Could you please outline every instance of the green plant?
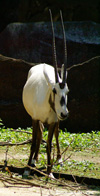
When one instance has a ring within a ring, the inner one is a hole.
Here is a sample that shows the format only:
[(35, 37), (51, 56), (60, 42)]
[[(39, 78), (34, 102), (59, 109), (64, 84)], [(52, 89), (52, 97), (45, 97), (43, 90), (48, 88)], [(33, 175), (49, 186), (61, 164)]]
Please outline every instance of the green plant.
[[(62, 158), (64, 162), (63, 167), (60, 167), (62, 166), (56, 164), (56, 144), (55, 137), (53, 137), (52, 154), (52, 159), (54, 163), (52, 170), (58, 172), (67, 173), (75, 175), (94, 177), (100, 178), (100, 164), (98, 160), (98, 157), (100, 157), (100, 131), (93, 131), (89, 133), (69, 133), (66, 129), (64, 133), (61, 129), (59, 135), (59, 141), (61, 150), (61, 154), (63, 151)], [(22, 142), (31, 138), (32, 136), (31, 134), (19, 132), (15, 132), (13, 129), (7, 128), (7, 129), (3, 126), (1, 126), (0, 131), (0, 142), (9, 141), (12, 143), (15, 143)], [(10, 152), (12, 157), (13, 154), (13, 156), (18, 155), (18, 156), (17, 160), (16, 158), (11, 159), (11, 157), (9, 159), (9, 164), (18, 165), (18, 166), (22, 165), (21, 162), (27, 164), (28, 159), (30, 151), (30, 145), (28, 144), (26, 145), (15, 147), (9, 147), (9, 154)], [(46, 144), (47, 143), (42, 143), (40, 147), (39, 158), (39, 162), (37, 163), (37, 167), (46, 167), (47, 165)], [(48, 131), (44, 130), (43, 135), (43, 139), (47, 141)], [(7, 147), (0, 147), (0, 152), (5, 154), (6, 148)], [(27, 128), (28, 133), (29, 132), (33, 132), (31, 128)], [(64, 152), (65, 148), (67, 150)]]

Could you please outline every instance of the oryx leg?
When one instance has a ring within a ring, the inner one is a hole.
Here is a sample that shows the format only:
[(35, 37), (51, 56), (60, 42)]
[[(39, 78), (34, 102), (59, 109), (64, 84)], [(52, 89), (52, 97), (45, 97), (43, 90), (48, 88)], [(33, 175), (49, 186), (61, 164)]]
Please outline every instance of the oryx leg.
[(33, 159), (32, 161), (33, 154), (36, 158), (35, 154), (37, 150), (38, 140), (38, 138), (37, 140), (40, 130), (39, 125), (39, 121), (37, 120), (33, 120), (33, 126), (32, 139), (32, 143), (30, 151), (30, 155), (28, 163), (29, 166), (35, 166), (35, 160)]
[(59, 160), (61, 158), (60, 149), (58, 137), (59, 137), (59, 123), (57, 123), (55, 129), (55, 133), (54, 131), (56, 140), (57, 150), (57, 160)]
[(56, 140), (57, 150), (57, 159), (58, 163), (62, 165), (62, 160), (60, 151), (59, 140), (58, 141), (59, 133), (59, 121), (56, 125), (55, 129), (55, 133), (54, 131)]
[(37, 136), (36, 148), (34, 158), (33, 160), (36, 161), (34, 162), (38, 161), (38, 156), (40, 145), (42, 138), (42, 134), (44, 127), (42, 123), (41, 122), (40, 120), (39, 122), (39, 126)]
[(47, 174), (50, 174), (51, 172), (52, 167), (51, 158), (51, 146), (52, 140), (56, 125), (56, 123), (52, 123), (49, 127), (48, 133), (47, 146)]
[[(35, 154), (37, 142), (37, 138), (39, 127), (39, 121), (35, 120), (32, 121), (33, 126), (32, 139), (32, 145), (31, 146), (29, 159), (28, 164), (30, 166), (36, 166), (34, 165), (36, 164), (32, 163), (32, 159), (34, 152)], [(23, 178), (27, 178), (28, 177), (30, 173), (30, 170), (27, 166), (23, 174)]]

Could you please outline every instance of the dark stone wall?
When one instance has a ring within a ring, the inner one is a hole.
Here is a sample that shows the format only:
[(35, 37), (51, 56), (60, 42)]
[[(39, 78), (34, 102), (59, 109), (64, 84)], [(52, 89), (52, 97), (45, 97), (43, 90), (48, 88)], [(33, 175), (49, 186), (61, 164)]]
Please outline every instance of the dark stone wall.
[[(52, 38), (51, 23), (49, 22), (43, 22), (39, 23), (13, 23), (8, 25), (0, 34), (0, 53), (6, 56), (8, 56), (14, 58), (19, 58), (25, 60), (29, 62), (39, 63), (44, 62), (50, 64), (52, 64), (53, 60), (52, 59)], [(97, 24), (93, 22), (65, 22), (64, 25), (65, 25), (66, 37), (67, 41), (68, 59), (68, 67), (74, 64), (82, 62), (100, 54), (100, 24)], [(57, 53), (58, 66), (61, 66), (62, 63), (64, 63), (64, 57), (63, 38), (61, 26), (61, 22), (55, 22), (54, 24), (55, 34)]]
[(69, 117), (66, 121), (61, 123), (61, 127), (67, 127), (67, 128), (70, 132), (73, 131), (75, 132), (80, 131), (87, 132), (93, 130), (99, 130), (100, 128), (100, 81), (100, 55), (98, 59), (98, 57), (84, 63), (81, 65), (74, 67), (68, 71), (68, 83), (70, 91), (69, 94), (68, 99)]
[[(71, 132), (87, 132), (93, 130), (99, 130), (100, 126), (100, 82), (99, 78), (100, 74), (100, 56), (95, 58), (91, 60), (78, 66), (72, 66), (72, 68), (69, 68), (68, 73), (68, 78), (67, 80), (70, 91), (68, 97), (68, 108), (70, 112), (69, 114), (69, 118), (67, 120), (60, 123), (60, 128), (64, 130), (64, 128)], [(26, 61), (9, 58), (1, 55), (0, 56), (0, 117), (3, 121), (4, 125), (7, 127), (11, 127), (15, 128), (19, 127), (23, 127), (25, 128), (32, 125), (31, 119), (30, 117), (25, 110), (23, 105), (22, 102), (22, 92), (27, 76), (28, 70), (35, 64), (24, 62)]]
[(3, 1), (5, 0), (0, 0), (0, 31), (2, 31), (9, 23), (16, 22), (31, 22), (50, 21), (49, 11), (48, 11), (50, 7), (52, 9), (54, 21), (59, 21), (60, 19), (59, 10), (61, 9), (63, 12), (64, 20), (67, 21), (93, 21), (99, 23), (100, 23), (100, 0), (83, 0), (85, 1), (77, 0), (31, 0), (9, 0)]
[[(18, 127), (26, 127), (30, 125), (31, 127), (31, 119), (24, 109), (22, 102), (22, 90), (27, 78), (27, 74), (29, 70), (34, 64), (28, 63), (22, 60), (16, 59), (11, 58), (0, 55), (0, 117), (3, 121), (4, 125), (7, 127), (17, 128)], [(26, 124), (25, 122), (26, 120)]]

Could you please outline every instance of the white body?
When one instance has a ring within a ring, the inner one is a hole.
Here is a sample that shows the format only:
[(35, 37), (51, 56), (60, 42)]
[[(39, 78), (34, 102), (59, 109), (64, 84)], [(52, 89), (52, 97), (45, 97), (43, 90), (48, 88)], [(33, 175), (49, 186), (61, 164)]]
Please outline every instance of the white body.
[[(43, 123), (47, 122), (49, 124), (53, 123), (58, 121), (58, 117), (60, 120), (60, 116), (61, 110), (64, 114), (68, 113), (67, 107), (65, 106), (61, 107), (59, 104), (61, 96), (64, 94), (64, 96), (66, 100), (66, 105), (67, 103), (67, 96), (65, 97), (66, 93), (67, 95), (68, 88), (66, 83), (64, 89), (60, 89), (60, 92), (58, 96), (56, 96), (55, 105), (56, 112), (54, 112), (50, 106), (49, 101), (50, 94), (52, 93), (52, 86), (53, 88), (56, 84), (56, 90), (57, 88), (59, 92), (59, 85), (57, 82), (55, 85), (55, 74), (54, 69), (52, 66), (45, 64), (40, 64), (31, 68), (29, 71), (27, 80), (23, 90), (23, 103), (26, 110), (31, 117), (35, 120), (39, 120)], [(59, 78), (59, 81), (62, 82), (61, 78)]]
[[(50, 91), (48, 87), (48, 84), (45, 78), (44, 73), (44, 68), (45, 64), (40, 64), (33, 67), (31, 68), (29, 72), (27, 81), (23, 91), (23, 100), (24, 106), (26, 110), (32, 118), (32, 119), (37, 120), (41, 120), (42, 123), (47, 122), (49, 125), (52, 121), (53, 122), (57, 121), (57, 116), (55, 112), (51, 109), (49, 104), (48, 101), (50, 95)], [(55, 77), (54, 68), (48, 65), (46, 65), (46, 70), (48, 75), (51, 80), (55, 83)]]

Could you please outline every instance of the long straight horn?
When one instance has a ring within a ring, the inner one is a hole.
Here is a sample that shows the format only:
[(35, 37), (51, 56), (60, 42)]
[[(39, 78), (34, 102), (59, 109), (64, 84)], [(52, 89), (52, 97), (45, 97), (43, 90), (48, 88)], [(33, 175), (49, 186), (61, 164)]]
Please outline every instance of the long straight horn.
[(59, 81), (57, 69), (57, 60), (56, 51), (55, 38), (54, 30), (53, 23), (52, 14), (50, 9), (49, 9), (51, 21), (52, 28), (53, 42), (53, 63), (55, 70), (55, 75), (56, 83), (60, 82)]
[(62, 11), (60, 11), (61, 21), (63, 34), (64, 50), (64, 66), (63, 79), (64, 84), (66, 81), (66, 76), (67, 62), (67, 51), (66, 40), (65, 31), (63, 19), (62, 15)]

